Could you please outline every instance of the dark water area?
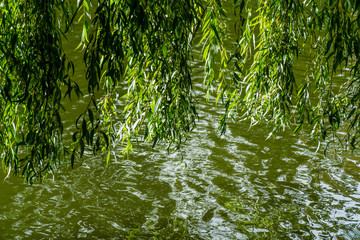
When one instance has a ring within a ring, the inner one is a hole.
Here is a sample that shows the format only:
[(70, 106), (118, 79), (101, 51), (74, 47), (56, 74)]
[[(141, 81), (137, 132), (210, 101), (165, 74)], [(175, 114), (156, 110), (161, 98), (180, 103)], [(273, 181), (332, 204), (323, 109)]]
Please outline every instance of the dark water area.
[[(144, 142), (134, 146), (135, 153), (125, 158), (115, 149), (110, 163), (106, 165), (106, 155), (88, 155), (73, 171), (65, 162), (54, 176), (50, 176), (41, 184), (28, 185), (22, 179), (12, 176), (3, 181), (7, 173), (0, 172), (0, 239), (360, 239), (360, 158), (345, 153), (338, 158), (325, 158), (322, 151), (316, 152), (317, 146), (290, 132), (285, 132), (267, 140), (268, 131), (262, 126), (249, 127), (249, 123), (230, 123), (224, 136), (217, 135), (218, 120), (223, 110), (220, 106), (215, 106), (215, 98), (205, 99), (205, 89), (202, 85), (203, 74), (202, 63), (193, 62), (194, 93), (198, 102), (199, 123), (181, 150), (169, 154), (160, 146), (154, 149)], [(70, 138), (73, 120), (86, 102), (86, 95), (78, 102), (68, 102), (64, 122)], [(76, 43), (67, 43), (67, 52), (76, 65), (82, 62), (81, 52), (71, 52)], [(296, 66), (295, 72), (300, 78), (307, 66), (307, 56), (300, 56), (299, 61), (304, 63)], [(74, 78), (83, 79), (85, 69), (77, 69)], [(200, 53), (200, 46), (194, 49), (195, 55)]]

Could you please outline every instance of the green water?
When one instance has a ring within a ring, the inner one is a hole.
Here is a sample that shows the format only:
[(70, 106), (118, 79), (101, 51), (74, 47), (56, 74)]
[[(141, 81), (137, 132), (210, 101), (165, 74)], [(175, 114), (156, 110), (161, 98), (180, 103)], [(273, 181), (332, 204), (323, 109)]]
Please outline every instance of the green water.
[[(321, 151), (316, 154), (316, 146), (287, 132), (265, 141), (268, 132), (260, 126), (249, 129), (249, 123), (230, 124), (225, 136), (218, 137), (216, 129), (222, 109), (214, 105), (215, 98), (205, 102), (205, 91), (202, 85), (203, 71), (199, 62), (193, 62), (193, 78), (200, 119), (198, 126), (180, 152), (168, 154), (160, 147), (153, 149), (148, 145), (142, 143), (134, 148), (135, 152), (127, 159), (116, 153), (108, 166), (104, 156), (87, 155), (83, 163), (72, 170), (67, 165), (62, 166), (54, 177), (50, 176), (44, 183), (30, 186), (21, 179), (11, 176), (4, 181), (5, 173), (0, 173), (0, 239), (124, 239), (128, 238), (139, 239), (159, 238), (164, 239), (360, 239), (360, 158), (343, 154), (340, 159), (325, 159)], [(67, 103), (68, 110), (64, 115), (64, 122), (67, 127), (66, 134), (70, 134), (71, 124), (86, 100), (86, 96), (77, 103)], [(299, 78), (306, 68), (307, 56), (301, 56), (295, 70)], [(68, 55), (76, 62), (81, 62), (81, 54), (71, 52), (76, 43), (67, 44)], [(73, 78), (83, 79), (84, 70), (79, 68)], [(199, 47), (194, 49), (195, 54), (199, 54)]]

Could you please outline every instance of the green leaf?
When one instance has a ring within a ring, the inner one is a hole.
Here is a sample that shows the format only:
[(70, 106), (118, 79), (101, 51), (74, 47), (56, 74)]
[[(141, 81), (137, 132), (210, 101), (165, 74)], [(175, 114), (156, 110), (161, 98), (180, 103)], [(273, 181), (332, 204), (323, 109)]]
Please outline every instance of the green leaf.
[(166, 59), (167, 55), (167, 46), (164, 44), (163, 43), (162, 50), (165, 57)]
[(87, 120), (83, 119), (82, 126), (82, 136), (86, 136), (87, 132), (88, 132), (87, 127), (86, 121)]
[(108, 166), (110, 159), (111, 155), (111, 151), (109, 150), (107, 154), (106, 163)]
[(104, 139), (106, 143), (106, 148), (110, 147), (109, 146), (109, 140), (108, 136), (104, 131), (100, 131), (103, 136)]
[(88, 111), (89, 119), (92, 125), (93, 125), (94, 119), (92, 110), (89, 108)]
[(221, 42), (221, 39), (217, 29), (215, 25), (216, 24), (211, 23), (211, 27), (213, 30), (215, 34), (217, 39), (218, 39), (219, 42)]
[(75, 126), (78, 130), (79, 129), (78, 124), (79, 119), (83, 116), (82, 115), (81, 113), (77, 118), (75, 122)]
[(88, 13), (89, 11), (89, 6), (86, 0), (84, 0), (83, 3), (84, 7), (85, 5), (85, 9)]
[(298, 130), (299, 132), (303, 124), (303, 122), (299, 123), (298, 125), (293, 132), (294, 134), (298, 132)]
[(85, 144), (83, 140), (84, 139), (80, 139), (79, 143), (80, 145), (80, 158), (82, 158), (85, 150)]
[(85, 24), (84, 23), (83, 28), (81, 39), (81, 43), (85, 42), (83, 41), (86, 40), (88, 41), (87, 33), (87, 29)]
[(72, 138), (73, 142), (77, 142), (77, 138), (76, 135), (80, 132), (78, 131), (72, 134)]

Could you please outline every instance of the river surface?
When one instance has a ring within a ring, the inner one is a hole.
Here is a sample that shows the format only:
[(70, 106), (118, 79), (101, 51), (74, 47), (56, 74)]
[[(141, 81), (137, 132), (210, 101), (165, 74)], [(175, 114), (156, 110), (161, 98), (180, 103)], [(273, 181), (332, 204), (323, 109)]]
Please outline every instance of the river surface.
[[(87, 155), (83, 163), (73, 170), (64, 163), (53, 179), (50, 175), (43, 184), (28, 185), (20, 178), (12, 176), (5, 180), (5, 173), (0, 173), (0, 239), (191, 239), (360, 239), (360, 161), (358, 157), (344, 154), (337, 158), (324, 158), (322, 151), (316, 152), (316, 146), (287, 131), (265, 141), (268, 131), (260, 126), (249, 129), (249, 123), (230, 124), (224, 137), (217, 135), (216, 131), (222, 108), (214, 104), (215, 99), (205, 100), (205, 89), (201, 84), (203, 77), (202, 63), (193, 62), (194, 85), (200, 119), (195, 130), (180, 152), (168, 153), (160, 146), (154, 149), (148, 144), (141, 143), (134, 148), (135, 153), (126, 158), (116, 153), (107, 166), (105, 155)], [(64, 122), (70, 135), (71, 123), (83, 104), (84, 98), (77, 103), (69, 103)], [(68, 51), (77, 66), (81, 61), (81, 54)], [(306, 57), (302, 57), (304, 64), (297, 66), (296, 72), (300, 74), (306, 67)], [(74, 78), (83, 79), (83, 69), (78, 69)], [(74, 47), (76, 43), (68, 43), (70, 49)]]

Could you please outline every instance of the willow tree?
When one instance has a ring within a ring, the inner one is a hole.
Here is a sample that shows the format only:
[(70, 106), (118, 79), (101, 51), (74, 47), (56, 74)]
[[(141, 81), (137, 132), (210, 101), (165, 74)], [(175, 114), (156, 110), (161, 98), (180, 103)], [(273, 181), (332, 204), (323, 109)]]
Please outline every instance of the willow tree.
[[(360, 1), (338, 0), (258, 0), (251, 3), (243, 0), (233, 0), (231, 12), (224, 9), (222, 0), (162, 0), (158, 1), (136, 0), (79, 0), (75, 3), (69, 0), (0, 0), (0, 151), (3, 168), (10, 173), (23, 175), (29, 181), (41, 179), (62, 161), (68, 161), (73, 166), (75, 159), (82, 158), (85, 151), (107, 151), (110, 159), (111, 146), (122, 150), (125, 154), (132, 150), (132, 144), (137, 141), (152, 142), (154, 147), (159, 141), (167, 143), (169, 149), (179, 147), (196, 124), (198, 118), (193, 97), (190, 61), (194, 59), (192, 47), (202, 45), (204, 69), (204, 82), (210, 94), (217, 94), (217, 103), (225, 108), (225, 113), (219, 121), (219, 132), (224, 133), (229, 117), (234, 120), (249, 120), (252, 124), (265, 123), (271, 126), (271, 133), (291, 127), (295, 133), (303, 129), (319, 141), (337, 142), (353, 149), (359, 145), (360, 121), (359, 117), (360, 91), (359, 66), (360, 38)], [(64, 54), (62, 43), (69, 36), (74, 22), (80, 22), (83, 28), (80, 46), (86, 68), (87, 89), (80, 89), (77, 80), (72, 75), (76, 67)], [(71, 144), (63, 140), (62, 112), (67, 109), (63, 104), (64, 97), (77, 102), (73, 95), (80, 95), (86, 90), (90, 96), (86, 109), (75, 120)], [(294, 63), (303, 51), (309, 55), (308, 68), (301, 79), (296, 79), (293, 72)], [(333, 86), (334, 77), (342, 72), (341, 87)], [(229, 28), (228, 14), (234, 14), (234, 27)], [(224, 42), (233, 42), (230, 47)]]

